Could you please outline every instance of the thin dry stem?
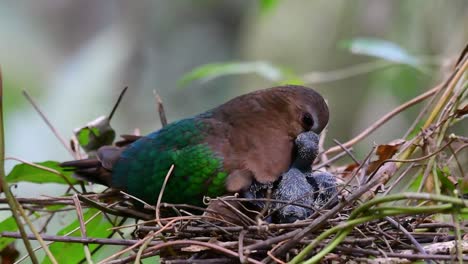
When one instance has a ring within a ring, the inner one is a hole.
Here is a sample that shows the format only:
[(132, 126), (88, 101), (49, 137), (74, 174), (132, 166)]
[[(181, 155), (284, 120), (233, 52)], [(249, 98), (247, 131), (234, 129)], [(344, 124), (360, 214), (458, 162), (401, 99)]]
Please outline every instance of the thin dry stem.
[(1, 191), (5, 192), (6, 199), (9, 205), (14, 219), (20, 232), (27, 251), (30, 256), (31, 260), (34, 264), (39, 263), (37, 258), (32, 249), (31, 243), (28, 239), (24, 226), (18, 213), (18, 204), (16, 200), (14, 195), (12, 194), (8, 184), (6, 181), (5, 176), (4, 162), (5, 158), (4, 131), (3, 106), (3, 85), (2, 72), (0, 67), (0, 177)]
[(167, 173), (164, 179), (164, 181), (158, 196), (155, 213), (156, 221), (160, 226), (163, 226), (160, 219), (160, 207), (162, 198), (168, 181), (174, 169), (174, 164), (172, 164)]
[(72, 157), (76, 158), (75, 152), (72, 151), (72, 150), (65, 139), (52, 124), (42, 111), (37, 104), (28, 93), (24, 90), (23, 89), (23, 94), (25, 97), (30, 103), (46, 124), (56, 137), (61, 143), (64, 147), (72, 156)]
[[(72, 199), (75, 205), (76, 210), (78, 219), (79, 221), (79, 225), (81, 233), (81, 237), (85, 239), (87, 238), (86, 226), (83, 219), (83, 214), (80, 201), (77, 194), (75, 194)], [(93, 263), (90, 252), (89, 247), (87, 243), (84, 243), (83, 248), (84, 246), (84, 251), (86, 259), (88, 263)]]
[[(352, 139), (343, 144), (344, 147), (348, 148), (352, 146), (366, 137), (385, 123), (398, 114), (410, 107), (430, 97), (439, 91), (443, 86), (439, 85), (424, 93), (401, 105), (396, 108), (382, 117), (362, 132)], [(324, 153), (328, 154), (334, 153), (342, 149), (338, 145), (329, 149)]]
[(167, 125), (168, 123), (162, 99), (155, 89), (153, 92), (155, 98), (158, 114), (159, 112), (159, 117), (162, 127), (168, 126)]

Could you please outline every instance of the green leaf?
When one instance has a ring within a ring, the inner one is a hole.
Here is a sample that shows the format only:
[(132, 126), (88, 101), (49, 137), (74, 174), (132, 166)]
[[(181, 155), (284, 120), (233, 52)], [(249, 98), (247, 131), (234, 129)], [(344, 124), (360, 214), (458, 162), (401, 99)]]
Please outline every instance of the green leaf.
[(64, 178), (66, 178), (71, 184), (75, 184), (79, 181), (71, 177), (72, 171), (66, 171), (64, 168), (60, 167), (58, 162), (54, 161), (47, 161), (43, 162), (35, 163), (35, 164), (52, 169), (58, 172), (61, 176), (49, 171), (44, 170), (24, 163), (16, 165), (8, 175), (6, 178), (7, 182), (12, 183), (21, 182), (44, 183), (51, 183), (68, 184)]
[[(56, 242), (51, 245), (50, 249), (52, 253), (59, 263), (78, 263), (85, 258), (84, 253), (83, 244), (73, 243), (64, 243)], [(87, 237), (104, 238), (108, 237), (112, 234), (112, 230), (107, 230), (112, 227), (112, 224), (102, 215), (104, 214), (100, 214), (89, 222), (86, 226)], [(79, 221), (78, 219), (58, 232), (57, 235), (62, 236), (74, 229), (79, 227)], [(83, 216), (84, 222), (99, 211), (96, 209), (92, 208), (87, 210), (86, 210)], [(69, 236), (81, 237), (81, 233), (79, 229), (73, 233)], [(95, 244), (89, 244), (90, 251), (93, 251), (99, 245)], [(47, 257), (42, 263), (50, 263), (50, 261)]]
[(64, 204), (54, 204), (56, 205), (51, 205), (45, 206), (45, 210), (46, 209), (50, 211), (57, 211), (62, 209), (68, 206)]
[(283, 76), (283, 81), (282, 79), (279, 83), (278, 81), (278, 85), (305, 85), (305, 82), (303, 78), (291, 70), (287, 68), (282, 67), (281, 69)]
[(407, 190), (409, 192), (417, 192), (418, 189), (422, 182), (423, 176), (422, 174), (418, 174), (417, 176), (411, 183)]
[(455, 184), (447, 178), (450, 174), (450, 171), (448, 167), (447, 166), (441, 169), (439, 168), (436, 169), (437, 176), (438, 178), (441, 182), (443, 188), (449, 192), (449, 194), (453, 193), (453, 192), (456, 188)]
[(359, 54), (371, 56), (398, 63), (410, 65), (416, 67), (421, 63), (420, 60), (412, 55), (400, 46), (392, 42), (380, 39), (372, 38), (354, 38), (356, 39), (342, 41), (340, 44), (341, 47), (349, 50), (355, 54)]
[(461, 214), (460, 215), (460, 219), (461, 221), (465, 221), (468, 220), (468, 213), (463, 213)]
[(75, 134), (81, 147), (87, 152), (92, 152), (103, 146), (112, 144), (115, 138), (115, 133), (114, 129), (110, 126), (110, 122), (108, 118), (104, 116), (102, 116), (90, 122), (85, 126), (75, 130)]
[(268, 12), (275, 8), (278, 5), (279, 1), (277, 0), (260, 0), (260, 9), (263, 14)]
[(409, 134), (406, 139), (407, 140), (409, 140), (413, 138), (419, 134), (420, 133), (423, 126), (425, 122), (425, 120), (420, 120), (414, 128)]
[[(8, 231), (13, 232), (17, 231), (19, 229), (18, 228), (15, 221), (13, 217), (8, 217), (8, 218), (1, 222), (0, 223), (0, 232)], [(16, 239), (14, 238), (10, 238), (0, 237), (0, 251), (2, 250)]]
[(77, 137), (78, 141), (81, 146), (85, 146), (89, 144), (90, 138), (90, 136), (91, 130), (87, 128), (82, 128), (84, 129), (80, 129), (76, 135), (77, 135)]
[(155, 256), (147, 258), (141, 260), (142, 263), (145, 264), (157, 264), (161, 263), (160, 261), (160, 257), (158, 256)]
[(209, 81), (222, 76), (242, 74), (256, 74), (268, 80), (275, 82), (279, 82), (285, 80), (288, 74), (278, 67), (275, 66), (270, 63), (261, 61), (256, 61), (254, 62), (240, 62), (218, 63), (207, 64), (197, 67), (182, 77), (178, 82), (179, 86), (184, 86), (191, 82), (198, 80), (205, 82)]

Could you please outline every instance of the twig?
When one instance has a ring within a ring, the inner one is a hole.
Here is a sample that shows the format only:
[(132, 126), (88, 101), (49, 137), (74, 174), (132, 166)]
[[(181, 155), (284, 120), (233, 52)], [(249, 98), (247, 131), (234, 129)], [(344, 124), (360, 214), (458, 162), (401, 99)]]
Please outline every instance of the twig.
[(149, 246), (152, 241), (154, 237), (152, 232), (151, 231), (149, 235), (148, 233), (148, 238), (145, 238), (145, 240), (141, 247), (140, 247), (138, 251), (134, 262), (135, 264), (139, 264), (140, 262), (141, 257), (144, 250)]
[(459, 160), (458, 159), (457, 154), (454, 149), (453, 149), (451, 145), (449, 145), (449, 149), (452, 154), (452, 155), (449, 160), (453, 157), (455, 161), (455, 162), (457, 165), (458, 169), (460, 172), (460, 177), (462, 178), (465, 174), (461, 164)]
[[(415, 260), (428, 258), (434, 260), (451, 260), (453, 256), (447, 255), (425, 254), (403, 253), (394, 253), (386, 252), (387, 257), (392, 257), (396, 258), (405, 259)], [(380, 256), (384, 254), (381, 251), (365, 249), (355, 248), (337, 247), (338, 252), (339, 251), (353, 253), (359, 253), (367, 255), (371, 255)], [(468, 261), (468, 256), (462, 258), (464, 261)]]
[(31, 259), (34, 264), (39, 263), (39, 262), (33, 250), (24, 228), (24, 226), (21, 221), (18, 212), (18, 204), (7, 183), (5, 177), (4, 160), (5, 156), (4, 137), (3, 111), (3, 84), (1, 68), (0, 69), (0, 183), (8, 203), (11, 209), (12, 215), (15, 221), (20, 232), (27, 251)]
[[(424, 249), (414, 237), (415, 236), (412, 236), (410, 232), (409, 232), (400, 224), (390, 217), (386, 216), (385, 219), (387, 221), (394, 226), (394, 227), (399, 229), (413, 244), (418, 250), (421, 254), (427, 254)], [(426, 260), (426, 263), (431, 263), (431, 260), (430, 262), (428, 257)]]
[[(315, 263), (332, 250), (346, 237), (355, 225), (375, 219), (379, 219), (383, 214), (373, 214), (370, 216), (366, 216), (359, 218), (355, 218), (373, 206), (382, 203), (407, 199), (411, 199), (433, 201), (444, 202), (466, 207), (468, 204), (465, 200), (442, 195), (436, 195), (425, 193), (403, 193), (401, 194), (390, 195), (383, 197), (379, 197), (363, 204), (354, 210), (350, 216), (347, 222), (329, 229), (324, 232), (298, 254), (291, 263), (296, 263), (301, 260), (323, 239), (336, 232), (339, 232), (330, 243), (317, 254), (310, 259), (304, 262), (308, 264)], [(429, 212), (433, 212), (433, 208), (429, 208)]]
[[(331, 228), (322, 233), (308, 245), (298, 254), (293, 259), (290, 263), (292, 264), (296, 264), (305, 258), (305, 256), (323, 240), (330, 235), (338, 232), (330, 243), (323, 249), (311, 258), (304, 262), (308, 264), (314, 263), (330, 252), (332, 248), (336, 247), (340, 241), (344, 240), (345, 237), (355, 226), (374, 220), (378, 219), (382, 216), (374, 215), (369, 216), (365, 216), (360, 218), (352, 219)], [(346, 232), (339, 233), (340, 230), (345, 230)]]
[[(249, 217), (244, 213), (239, 210), (240, 209), (235, 208), (232, 204), (227, 201), (232, 200), (234, 201), (238, 199), (234, 198), (235, 199), (227, 198), (223, 199), (219, 198), (216, 198), (212, 200), (217, 200), (222, 203), (228, 208), (237, 215), (242, 222), (243, 223), (248, 222), (251, 224), (256, 224), (256, 222)], [(270, 199), (265, 199), (268, 200)]]
[(239, 262), (243, 264), (244, 263), (246, 263), (246, 259), (244, 255), (244, 237), (247, 232), (247, 230), (242, 230), (239, 234), (238, 240), (239, 242), (238, 250), (239, 258)]
[[(347, 153), (345, 152), (341, 152), (339, 153), (333, 157), (322, 163), (317, 166), (314, 167), (315, 170), (318, 170), (334, 162), (347, 155)], [(352, 148), (349, 148), (350, 151), (352, 151)], [(323, 154), (318, 154), (321, 155)], [(326, 156), (325, 153), (324, 155)]]
[[(171, 208), (175, 210), (179, 208), (184, 208), (199, 211), (203, 213), (209, 213), (213, 215), (217, 215), (228, 218), (231, 217), (223, 213), (217, 212), (208, 208), (204, 208), (196, 206), (185, 204), (176, 204), (162, 203), (161, 206), (167, 208)], [(230, 226), (236, 226), (236, 224), (230, 222), (224, 219), (216, 218), (213, 217), (212, 219), (216, 219), (216, 220), (224, 223)], [(200, 217), (208, 218), (208, 216), (204, 215), (203, 217), (203, 215)]]
[[(86, 239), (87, 236), (86, 227), (84, 223), (83, 216), (83, 214), (80, 201), (77, 194), (75, 194), (72, 199), (73, 199), (75, 206), (80, 226), (81, 236), (82, 238)], [(91, 255), (88, 244), (86, 243), (84, 243), (84, 251), (87, 262), (92, 264), (93, 262), (91, 256)]]
[[(360, 224), (366, 223), (370, 221), (380, 219), (382, 215), (373, 214), (368, 216), (364, 216), (359, 218), (355, 218), (359, 213), (359, 212), (364, 210), (370, 206), (371, 202), (369, 202), (364, 205), (359, 207), (355, 210), (347, 221), (331, 228), (322, 233), (316, 238), (299, 253), (290, 263), (295, 264), (304, 259), (306, 255), (310, 253), (312, 249), (318, 246), (321, 241), (333, 234), (337, 233), (332, 240), (332, 241), (311, 258), (303, 262), (305, 264), (309, 264), (316, 263), (340, 244), (351, 231), (355, 227)], [(381, 202), (385, 202), (383, 198)]]
[(238, 263), (234, 259), (226, 257), (222, 257), (224, 258), (213, 258), (193, 259), (175, 259), (171, 260), (165, 259), (164, 263), (167, 264), (216, 264), (225, 263), (223, 264), (232, 263)]
[(108, 120), (110, 122), (113, 116), (121, 101), (128, 88), (128, 86), (124, 88), (121, 92), (118, 98), (118, 99), (115, 104), (109, 115)]
[[(382, 230), (380, 225), (378, 223), (375, 228), (372, 228), (381, 235), (379, 238), (380, 240), (384, 241), (385, 244), (390, 252), (394, 252), (391, 246), (390, 245), (389, 239), (393, 241), (397, 241), (397, 240), (396, 237), (394, 237)], [(356, 230), (359, 230), (358, 227), (355, 227)], [(383, 251), (382, 249), (378, 249), (379, 251)], [(401, 241), (398, 241), (399, 242), (403, 244)]]
[(387, 195), (405, 176), (415, 165), (414, 164), (410, 164), (400, 175), (396, 180), (392, 182), (392, 183), (383, 194), (383, 195)]
[[(222, 201), (220, 200), (227, 201), (242, 201), (246, 202), (259, 201), (267, 202), (267, 201), (276, 203), (280, 203), (288, 205), (293, 205), (303, 207), (312, 210), (317, 209), (312, 206), (304, 205), (306, 204), (297, 203), (290, 201), (281, 200), (268, 198), (241, 198), (229, 197), (228, 197), (221, 198), (214, 198), (211, 200), (217, 200)], [(236, 209), (239, 213), (243, 214), (243, 213)], [(251, 220), (248, 216), (244, 214), (245, 217), (249, 218)], [(258, 211), (256, 211), (251, 210), (255, 213)], [(234, 210), (236, 208), (230, 208)], [(256, 222), (251, 222), (254, 223)]]
[[(58, 205), (56, 204), (65, 205), (74, 205), (74, 204), (71, 197), (53, 197), (43, 196), (49, 198), (17, 198), (17, 201), (21, 204), (28, 204), (49, 205)], [(109, 193), (94, 194), (80, 195), (87, 198), (93, 198), (97, 199), (106, 198), (110, 197), (113, 194), (109, 192)], [(0, 198), (0, 203), (4, 203), (8, 201), (4, 198)]]
[(447, 88), (444, 92), (444, 93), (440, 99), (437, 103), (430, 115), (426, 121), (423, 126), (423, 128), (426, 128), (433, 122), (444, 106), (449, 99), (451, 94), (455, 88), (456, 85), (460, 79), (466, 72), (468, 68), (468, 56), (464, 56), (466, 57), (461, 61), (460, 62), (459, 67), (457, 72), (456, 70), (455, 76), (450, 81)]
[(411, 124), (402, 138), (405, 139), (407, 139), (409, 135), (413, 132), (416, 127), (421, 121), (423, 116), (429, 111), (429, 107), (430, 107), (437, 97), (442, 91), (444, 89), (438, 89), (434, 94), (428, 101), (425, 106), (421, 109), (418, 115), (414, 120), (412, 124)]
[[(39, 229), (39, 233), (43, 233), (47, 231), (47, 228), (50, 222), (54, 217), (56, 212), (60, 212), (59, 211), (60, 210), (55, 211), (51, 213), (50, 214), (47, 218), (43, 225), (42, 224), (42, 228)], [(34, 211), (32, 210), (27, 208), (27, 207), (23, 207), (29, 210)]]
[(32, 98), (25, 90), (23, 90), (23, 94), (43, 120), (53, 133), (56, 137), (62, 144), (65, 148), (72, 156), (72, 157), (76, 158), (75, 152), (73, 152), (67, 142), (64, 138), (58, 131), (51, 123)]
[[(107, 263), (109, 261), (131, 250), (136, 247), (141, 245), (141, 244), (145, 243), (146, 239), (142, 239), (144, 240), (140, 240), (136, 243), (127, 248), (115, 253), (108, 257), (103, 260), (100, 261), (99, 264)], [(147, 238), (151, 237), (151, 238), (159, 234), (175, 222), (179, 220), (178, 218), (172, 220), (159, 230), (154, 233), (150, 236), (147, 236)]]
[[(318, 151), (319, 155), (316, 155), (320, 157), (320, 161), (322, 164), (327, 162), (328, 160), (328, 156), (325, 154), (324, 149), (324, 144), (328, 131), (328, 127), (325, 127), (323, 131), (320, 134), (318, 149)], [(315, 162), (318, 160), (314, 161)]]
[[(41, 234), (41, 238), (46, 241), (61, 242), (69, 243), (94, 244), (113, 245), (128, 246), (133, 245), (139, 242), (140, 240), (119, 239), (99, 238), (94, 238), (88, 237), (86, 238), (70, 236), (63, 236), (49, 235)], [(2, 237), (19, 238), (23, 237), (19, 233), (15, 232), (9, 232), (5, 231), (0, 233), (1, 238)], [(29, 234), (25, 237), (32, 240), (38, 239), (32, 234)], [(163, 242), (152, 242), (151, 245), (155, 245)], [(73, 232), (79, 229), (79, 228), (74, 229)]]
[[(244, 227), (242, 226), (231, 226), (223, 227), (223, 232), (230, 232), (228, 233), (236, 232), (240, 232), (243, 230), (254, 232), (263, 231), (266, 227), (270, 230), (276, 230), (285, 229), (283, 230), (292, 229), (298, 229), (306, 226), (310, 223), (304, 222), (294, 222), (296, 223), (282, 224), (269, 224), (265, 227), (264, 225), (260, 227), (256, 225), (252, 225)], [(218, 231), (220, 231), (219, 227), (204, 227), (188, 226), (183, 230), (186, 232), (196, 234), (209, 234)], [(152, 231), (161, 229), (160, 227), (152, 226), (142, 226), (138, 229), (144, 232)], [(167, 229), (167, 232), (174, 232), (174, 229)]]
[(153, 206), (147, 203), (141, 199), (137, 197), (127, 193), (123, 191), (118, 191), (122, 194), (129, 197), (130, 198), (143, 204), (143, 205), (148, 207), (149, 208), (153, 208)]
[(337, 144), (344, 152), (350, 156), (350, 157), (356, 164), (360, 165), (360, 163), (357, 159), (352, 153), (351, 150), (350, 150), (345, 146), (337, 140), (335, 139), (333, 139), (333, 142)]
[(432, 192), (433, 190), (434, 182), (435, 178), (431, 177), (430, 178), (431, 172), (433, 169), (433, 164), (434, 160), (432, 159), (431, 158), (427, 164), (426, 165), (423, 174), (422, 179), (418, 187), (417, 192), (422, 192), (424, 187), (426, 187), (425, 190), (429, 192)]
[[(430, 126), (442, 109), (443, 105), (447, 102), (451, 94), (459, 80), (468, 69), (468, 56), (467, 55), (460, 63), (454, 72), (440, 87), (445, 87), (445, 84), (447, 84), (447, 88), (439, 100), (428, 118), (422, 127), (423, 130), (427, 129)], [(419, 142), (420, 141), (416, 141), (413, 145), (409, 146), (406, 150), (399, 155), (400, 158), (405, 159), (411, 156)]]
[[(377, 129), (393, 117), (409, 107), (410, 107), (424, 100), (433, 95), (437, 92), (444, 86), (439, 85), (422, 94), (399, 106), (393, 110), (382, 117), (355, 137), (342, 145), (348, 148), (360, 141)], [(324, 153), (328, 154), (333, 153), (341, 150), (341, 146), (336, 146), (329, 149)]]
[[(205, 215), (202, 215), (198, 216), (181, 216), (175, 217), (161, 218), (168, 222), (166, 225), (161, 228), (159, 227), (153, 227), (157, 230), (162, 231), (166, 230), (170, 230), (170, 229), (169, 225), (177, 221), (184, 220), (197, 220), (202, 218), (209, 219), (216, 221), (218, 221), (233, 225), (233, 224), (230, 223), (217, 218)], [(154, 220), (149, 220), (151, 221), (146, 221), (135, 224), (132, 224), (115, 227), (111, 228), (112, 230), (119, 229), (135, 227), (139, 226), (143, 227), (143, 225), (151, 224), (152, 223), (157, 222)], [(147, 227), (150, 228), (152, 227)]]
[[(86, 224), (88, 223), (98, 216), (101, 212), (99, 211), (96, 213), (88, 219), (85, 223)], [(77, 227), (65, 234), (64, 236), (67, 236), (73, 233), (79, 229), (79, 227)], [(26, 256), (28, 255), (24, 256), (18, 260), (17, 259), (16, 264), (20, 263), (21, 262), (28, 257)], [(34, 251), (36, 251), (43, 247), (41, 246), (34, 248)], [(7, 234), (4, 234), (5, 232), (3, 233), (0, 233), (0, 237), (3, 236), (7, 237)], [(47, 241), (47, 239), (44, 239), (45, 234), (41, 236), (42, 239)], [(17, 233), (11, 232), (6, 232), (7, 233), (15, 234)], [(55, 242), (50, 242), (46, 244), (49, 245)], [(36, 237), (32, 238), (35, 239), (36, 239)]]
[(114, 215), (118, 216), (129, 217), (129, 216), (138, 218), (147, 219), (151, 219), (150, 216), (139, 211), (133, 210), (131, 208), (127, 208), (116, 206), (113, 207), (115, 208), (110, 208), (110, 207), (93, 200), (86, 197), (82, 195), (78, 195), (78, 198), (84, 203), (90, 206), (98, 209), (104, 212)]
[(163, 104), (162, 99), (155, 89), (153, 92), (155, 99), (157, 108), (159, 115), (160, 120), (162, 127), (164, 127), (168, 124), (166, 116), (165, 111)]
[[(180, 240), (176, 241), (171, 241), (159, 244), (155, 246), (153, 246), (147, 249), (147, 251), (151, 252), (159, 250), (165, 247), (168, 247), (178, 245), (196, 245), (206, 247), (227, 255), (238, 258), (239, 254), (235, 252), (217, 245), (215, 244), (203, 242), (192, 240)], [(247, 261), (257, 264), (262, 264), (262, 263), (254, 259), (247, 257)]]
[(326, 82), (330, 82), (344, 79), (367, 73), (394, 66), (397, 66), (401, 64), (386, 61), (384, 60), (378, 60), (374, 61), (350, 66), (342, 69), (334, 70), (326, 72), (313, 72), (305, 74), (302, 78), (308, 84), (321, 83)]
[(466, 144), (463, 144), (458, 148), (456, 150), (455, 149), (453, 154), (447, 161), (447, 163), (450, 163), (454, 155), (459, 153), (459, 152), (465, 148), (467, 148), (468, 147), (468, 143), (464, 143)]
[(174, 169), (174, 164), (172, 164), (168, 171), (166, 175), (162, 186), (158, 196), (155, 213), (156, 221), (161, 227), (163, 226), (160, 219), (160, 206), (163, 194), (164, 194), (165, 188), (169, 179)]
[(279, 243), (270, 250), (268, 251), (267, 252), (268, 257), (275, 261), (276, 262), (280, 264), (285, 264), (285, 262), (275, 256), (273, 253), (278, 247), (282, 245), (285, 241)]
[(265, 247), (270, 245), (287, 239), (291, 239), (291, 243), (287, 243), (277, 249), (276, 255), (280, 255), (284, 254), (288, 250), (290, 249), (296, 244), (292, 241), (298, 241), (304, 237), (308, 233), (312, 232), (326, 223), (328, 218), (329, 219), (332, 217), (347, 205), (358, 198), (375, 184), (379, 181), (375, 180), (370, 182), (363, 186), (344, 200), (339, 203), (328, 211), (319, 217), (315, 219), (306, 227), (301, 229), (297, 229), (291, 232), (272, 238), (268, 240), (257, 243), (247, 247), (248, 250), (252, 250)]
[(439, 153), (453, 142), (454, 139), (450, 139), (448, 142), (441, 147), (435, 151), (424, 156), (416, 158), (410, 159), (388, 159), (381, 162), (383, 163), (393, 162), (398, 163), (406, 163), (422, 161), (431, 157)]
[(48, 247), (48, 245), (44, 242), (39, 233), (26, 214), (26, 213), (20, 204), (16, 201), (15, 200), (18, 210), (22, 216), (29, 228), (34, 235), (41, 246), (50, 260), (53, 264), (57, 264), (58, 263)]
[(456, 212), (455, 211), (452, 215), (452, 220), (454, 223), (454, 229), (456, 237), (455, 241), (454, 239), (455, 244), (455, 248), (457, 259), (458, 257), (459, 264), (462, 264), (463, 262), (463, 250), (462, 243), (463, 243), (460, 225), (458, 218), (459, 214)]

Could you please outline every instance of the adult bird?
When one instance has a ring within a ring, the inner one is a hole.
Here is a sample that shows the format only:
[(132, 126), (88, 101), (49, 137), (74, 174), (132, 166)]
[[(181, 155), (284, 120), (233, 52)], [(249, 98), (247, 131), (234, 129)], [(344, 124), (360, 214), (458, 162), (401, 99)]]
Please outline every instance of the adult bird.
[(90, 181), (122, 190), (151, 204), (155, 203), (167, 173), (173, 163), (175, 167), (164, 191), (163, 201), (171, 203), (185, 203), (201, 205), (203, 196), (214, 197), (229, 193), (247, 192), (253, 181), (263, 184), (271, 183), (277, 180), (281, 174), (289, 168), (292, 160), (294, 140), (299, 134), (305, 131), (321, 132), (328, 123), (329, 115), (328, 108), (322, 96), (314, 90), (302, 86), (288, 85), (256, 91), (237, 97), (207, 112), (172, 123), (159, 130), (141, 138), (124, 148), (109, 146), (101, 147), (97, 152), (97, 158), (65, 162), (60, 166), (73, 167), (77, 176)]

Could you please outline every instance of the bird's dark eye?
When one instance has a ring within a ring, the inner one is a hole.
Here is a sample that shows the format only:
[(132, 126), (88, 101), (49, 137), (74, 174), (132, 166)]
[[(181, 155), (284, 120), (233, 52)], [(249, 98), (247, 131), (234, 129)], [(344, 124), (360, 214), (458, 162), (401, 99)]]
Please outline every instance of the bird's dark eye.
[(314, 125), (314, 121), (312, 117), (309, 113), (304, 113), (302, 119), (303, 126), (306, 130), (310, 130), (313, 126)]

